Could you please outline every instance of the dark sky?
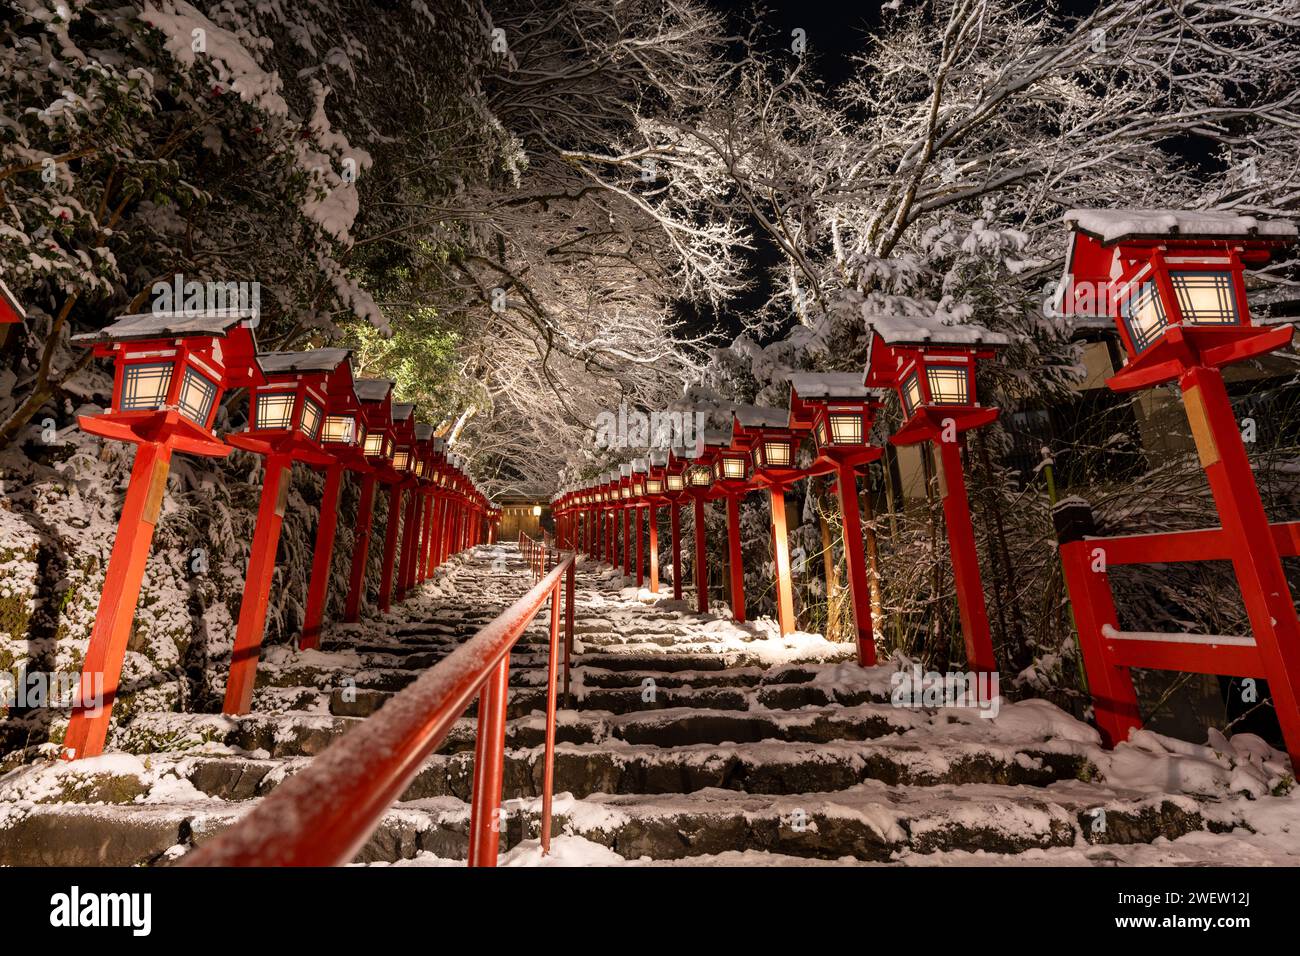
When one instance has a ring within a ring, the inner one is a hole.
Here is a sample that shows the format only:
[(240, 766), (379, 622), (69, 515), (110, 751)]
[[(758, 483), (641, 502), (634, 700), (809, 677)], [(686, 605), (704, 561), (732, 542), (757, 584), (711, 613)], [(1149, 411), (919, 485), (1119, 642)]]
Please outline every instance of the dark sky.
[[(806, 42), (805, 58), (809, 61), (814, 75), (829, 86), (835, 86), (851, 73), (850, 57), (863, 49), (865, 35), (880, 24), (880, 6), (876, 3), (849, 4), (822, 0), (770, 0), (761, 7), (754, 4), (713, 0), (712, 6), (728, 15), (733, 32), (746, 35), (757, 22), (759, 35), (768, 51), (793, 58), (794, 29), (803, 29)], [(755, 225), (750, 231), (757, 246), (751, 257), (754, 288), (733, 300), (720, 314), (683, 304), (678, 310), (690, 334), (700, 334), (716, 329), (731, 339), (742, 330), (738, 315), (753, 311), (769, 297), (766, 270), (780, 262), (780, 255)]]

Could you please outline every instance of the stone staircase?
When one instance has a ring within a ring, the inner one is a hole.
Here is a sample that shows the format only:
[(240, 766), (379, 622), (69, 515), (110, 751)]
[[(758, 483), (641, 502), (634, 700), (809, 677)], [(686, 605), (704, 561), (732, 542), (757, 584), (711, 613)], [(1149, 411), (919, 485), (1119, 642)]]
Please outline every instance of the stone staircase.
[[(767, 621), (742, 626), (630, 588), (608, 569), (585, 563), (579, 571), (573, 702), (559, 714), (553, 863), (789, 864), (794, 863), (1293, 863), (1300, 854), (1300, 819), (1285, 757), (1246, 734), (1198, 747), (1144, 733), (1112, 753), (1101, 750), (1093, 729), (1040, 700), (1004, 703), (995, 719), (972, 710), (903, 708), (889, 701), (895, 663), (863, 671), (852, 662), (852, 648), (805, 633), (781, 637)], [(69, 764), (38, 756), (0, 779), (0, 865), (153, 864), (172, 862), (228, 825), (515, 599), (532, 583), (514, 547), (484, 546), (451, 562), (391, 615), (362, 626), (334, 626), (319, 651), (267, 650), (250, 716), (142, 712), (115, 730), (105, 756)], [(444, 865), (465, 859), (475, 726), (472, 709), (419, 774), (358, 857), (359, 862)], [(506, 863), (537, 864), (545, 698), (546, 615), (542, 614), (514, 649), (507, 729), (503, 847)]]

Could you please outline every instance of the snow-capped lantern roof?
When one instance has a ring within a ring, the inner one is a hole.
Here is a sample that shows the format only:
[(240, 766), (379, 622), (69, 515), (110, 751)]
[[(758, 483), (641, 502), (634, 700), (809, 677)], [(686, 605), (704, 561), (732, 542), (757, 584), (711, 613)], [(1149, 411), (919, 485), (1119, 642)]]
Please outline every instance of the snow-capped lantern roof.
[(889, 394), (885, 389), (865, 386), (859, 373), (795, 373), (789, 376), (791, 387), (789, 416), (792, 424), (812, 430), (818, 456), (813, 466), (814, 472), (835, 469), (842, 465), (859, 466), (877, 458), (881, 451), (869, 445), (869, 435), (876, 412)]
[[(320, 355), (313, 351), (259, 353), (257, 358), (265, 374), (265, 381), (252, 387), (250, 398), (250, 421), (247, 431), (230, 436), (229, 441), (238, 447), (263, 455), (280, 454), (315, 465), (328, 465), (336, 459), (323, 449), (326, 418), (330, 408), (329, 388), (335, 372), (350, 359), (346, 349), (322, 349)], [(340, 387), (351, 389), (350, 367), (345, 378), (340, 379)]]
[(786, 376), (793, 391), (802, 399), (824, 399), (831, 400), (864, 399), (883, 401), (888, 393), (884, 389), (868, 387), (863, 382), (863, 375), (856, 372), (831, 372), (829, 373), (791, 373)]
[(1188, 361), (1215, 367), (1245, 360), (1290, 344), (1290, 325), (1265, 332), (1253, 326), (1245, 282), (1245, 268), (1261, 266), (1300, 237), (1295, 223), (1215, 210), (1120, 209), (1101, 210), (1074, 209), (1063, 217), (1071, 231), (1063, 278), (1057, 289), (1057, 309), (1077, 324), (1113, 326), (1129, 357), (1125, 368), (1108, 382), (1115, 390), (1139, 389), (1175, 379)]
[(339, 348), (321, 348), (301, 351), (265, 352), (259, 353), (258, 357), (263, 369), (268, 375), (296, 373), (331, 373), (350, 358), (350, 350)]
[(21, 323), (25, 320), (26, 314), (23, 308), (16, 298), (2, 281), (0, 281), (0, 325)]
[(643, 457), (641, 458), (636, 458), (631, 461), (631, 466), (633, 473), (639, 473), (643, 474), (647, 472), (649, 467), (649, 463), (648, 458)]
[(777, 429), (789, 427), (788, 412), (784, 410), (770, 407), (747, 405), (740, 405), (735, 408), (733, 412), (736, 424), (743, 430), (762, 429)]

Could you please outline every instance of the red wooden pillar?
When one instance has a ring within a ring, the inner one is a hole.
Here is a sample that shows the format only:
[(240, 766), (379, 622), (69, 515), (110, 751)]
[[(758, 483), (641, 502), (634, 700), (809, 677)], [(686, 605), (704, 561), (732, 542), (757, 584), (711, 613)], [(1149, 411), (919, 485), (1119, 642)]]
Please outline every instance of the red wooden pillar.
[[(79, 698), (72, 711), (64, 743), (64, 755), (71, 759), (98, 755), (103, 752), (113, 705), (118, 692), (121, 672), (153, 535), (163, 500), (172, 451), (168, 444), (140, 443), (137, 450), (83, 666)], [(91, 693), (96, 675), (102, 675), (102, 699)]]
[(360, 606), (364, 591), (364, 582), (368, 558), (368, 549), (372, 534), (374, 493), (377, 480), (375, 474), (367, 474), (362, 481), (358, 511), (358, 527), (354, 543), (348, 595), (345, 604), (344, 620), (349, 623), (356, 623), (359, 619)]
[(385, 543), (378, 604), (381, 612), (387, 612), (391, 605), (391, 595), (393, 582), (394, 566), (401, 520), (401, 499), (403, 487), (401, 481), (392, 483), (390, 489), (388, 514), (385, 535)]
[(695, 571), (697, 598), (697, 611), (702, 614), (707, 613), (709, 604), (708, 592), (707, 555), (705, 532), (705, 508), (702, 496), (696, 496), (694, 500), (694, 516), (696, 552)]
[(1230, 544), (1233, 567), (1267, 679), (1275, 711), (1293, 763), (1300, 759), (1300, 664), (1300, 622), (1266, 514), (1219, 369), (1196, 366), (1185, 371), (1180, 378), (1185, 408), (1202, 467), (1206, 474), (1225, 535)]
[(731, 606), (734, 619), (738, 622), (744, 622), (746, 618), (744, 587), (743, 561), (740, 534), (739, 494), (726, 494), (726, 500), (728, 541), (728, 557), (730, 580)]
[(648, 509), (649, 531), (649, 557), (650, 591), (657, 594), (659, 590), (659, 552), (658, 529), (658, 508), (652, 503)]
[(790, 558), (784, 485), (774, 484), (769, 487), (769, 493), (777, 592), (778, 619), (782, 635), (792, 633), (797, 630), (793, 603)]
[(607, 539), (608, 561), (612, 568), (617, 568), (618, 564), (617, 551), (617, 536), (618, 520), (617, 513), (611, 508), (608, 515), (608, 530)]
[(445, 506), (445, 497), (434, 492), (431, 514), (429, 546), (426, 557), (426, 577), (431, 577), (438, 564), (438, 550), (443, 514)]
[(625, 506), (622, 508), (623, 526), (623, 546), (622, 550), (623, 558), (622, 572), (625, 577), (631, 575), (632, 563), (631, 553), (632, 547), (631, 514), (631, 509)]
[(856, 473), (853, 466), (842, 461), (837, 463), (836, 480), (840, 506), (851, 603), (855, 622), (859, 665), (874, 666), (876, 662), (869, 586), (863, 542), (860, 509), (856, 488)]
[(673, 592), (674, 600), (682, 600), (680, 512), (678, 503), (674, 501), (669, 505), (673, 574)]
[(286, 506), (291, 473), (292, 458), (273, 453), (266, 457), (264, 480), (236, 631), (230, 671), (226, 689), (223, 713), (231, 715), (248, 713), (251, 705), (261, 644), (264, 636), (265, 620), (279, 537)]
[(642, 508), (638, 505), (631, 508), (632, 519), (635, 523), (635, 534), (634, 538), (636, 587), (639, 589), (643, 587), (644, 581), (644, 524), (642, 514)]
[(942, 500), (968, 667), (979, 672), (996, 672), (997, 667), (993, 649), (977, 554), (975, 539), (961, 461), (960, 440), (946, 441), (939, 437), (932, 442), (938, 450), (940, 495)]
[(332, 552), (338, 519), (338, 499), (344, 468), (340, 462), (326, 467), (312, 566), (304, 615), (303, 634), (299, 646), (305, 650), (318, 647), (324, 611), (328, 599)]
[(396, 600), (402, 603), (411, 584), (416, 535), (419, 524), (419, 509), (421, 496), (418, 485), (412, 485), (407, 496), (401, 541), (401, 552), (398, 561), (398, 570), (396, 590)]

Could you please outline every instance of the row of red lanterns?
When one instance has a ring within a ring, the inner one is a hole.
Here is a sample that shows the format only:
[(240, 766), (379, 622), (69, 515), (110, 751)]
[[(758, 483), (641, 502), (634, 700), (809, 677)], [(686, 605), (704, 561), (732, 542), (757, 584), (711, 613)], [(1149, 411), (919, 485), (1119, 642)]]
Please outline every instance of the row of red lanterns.
[[(73, 710), (63, 750), (68, 759), (102, 753), (173, 452), (223, 458), (239, 447), (264, 457), (264, 475), (223, 709), (229, 715), (249, 712), (292, 465), (297, 461), (324, 470), (325, 479), (300, 647), (317, 647), (328, 594), (340, 488), (345, 471), (360, 478), (360, 504), (344, 619), (359, 620), (377, 484), (389, 487), (389, 507), (379, 594), (380, 611), (387, 611), (394, 590), (398, 601), (449, 555), (491, 538), (499, 512), (465, 472), (464, 463), (428, 425), (416, 424), (414, 405), (393, 403), (391, 380), (354, 378), (349, 351), (340, 348), (258, 353), (253, 330), (255, 315), (241, 310), (148, 313), (125, 316), (100, 331), (73, 337), (114, 363), (114, 384), (109, 411), (79, 419), (83, 431), (138, 446), (82, 673), (83, 690), (102, 674), (102, 698), (84, 697)], [(223, 392), (238, 387), (250, 388), (248, 429), (219, 439), (212, 430)]]
[[(755, 489), (768, 491), (776, 575), (778, 622), (784, 635), (796, 630), (784, 492), (799, 478), (834, 474), (846, 542), (861, 541), (861, 522), (856, 483), (859, 472), (883, 453), (868, 440), (875, 418), (890, 387), (898, 394), (905, 422), (890, 440), (899, 446), (931, 440), (938, 451), (940, 486), (970, 666), (993, 671), (995, 665), (960, 457), (963, 432), (995, 420), (998, 410), (978, 405), (975, 383), (976, 364), (1007, 343), (1003, 336), (973, 325), (949, 326), (898, 321), (875, 331), (866, 373), (791, 373), (791, 395), (788, 409), (742, 406), (733, 411), (730, 433), (707, 431), (695, 448), (660, 451), (558, 495), (555, 504), (566, 542), (615, 563), (616, 515), (623, 514), (624, 570), (630, 574), (634, 520), (638, 587), (641, 582), (641, 510), (648, 509), (650, 521), (652, 590), (657, 590), (657, 507), (669, 506), (673, 539), (674, 597), (681, 598), (678, 506), (693, 501), (695, 521), (697, 610), (703, 614), (708, 605), (704, 510), (706, 501), (723, 499), (727, 510), (731, 607), (734, 619), (745, 620), (744, 582), (739, 529), (739, 500)], [(859, 547), (848, 547), (846, 558), (860, 664), (870, 666), (876, 661), (865, 558)], [(800, 446), (810, 434), (815, 447), (815, 457), (807, 468), (797, 465)]]

